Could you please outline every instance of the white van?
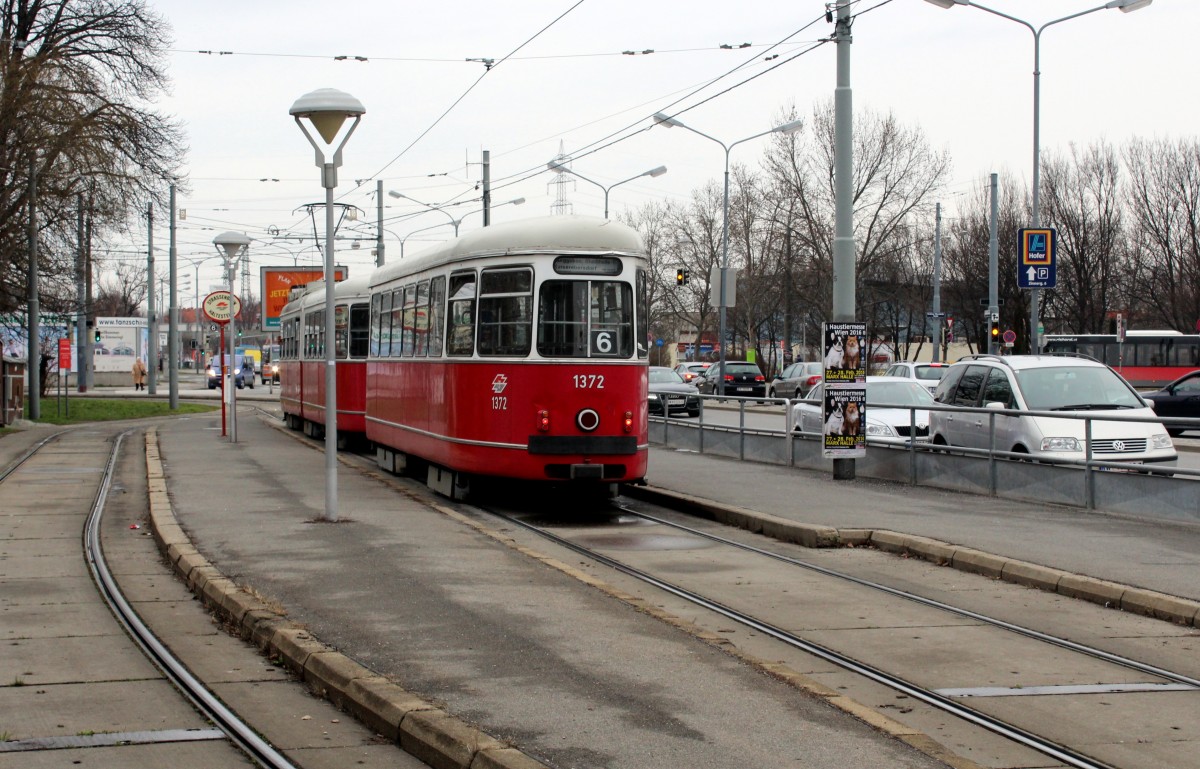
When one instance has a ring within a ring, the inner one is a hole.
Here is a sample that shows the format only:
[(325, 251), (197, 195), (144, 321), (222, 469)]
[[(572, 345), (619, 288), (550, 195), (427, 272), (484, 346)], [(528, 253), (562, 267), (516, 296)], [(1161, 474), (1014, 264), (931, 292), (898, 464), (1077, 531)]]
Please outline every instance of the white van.
[[(951, 365), (939, 383), (934, 396), (938, 404), (983, 410), (930, 412), (930, 433), (933, 444), (989, 449), (991, 410), (1032, 411), (1094, 416), (1099, 412), (1154, 418), (1153, 408), (1122, 378), (1109, 367), (1090, 358), (1040, 355), (969, 355)], [(1086, 420), (1037, 415), (1001, 413), (995, 415), (995, 449), (1031, 455), (1048, 461), (1085, 459)], [(1161, 422), (1133, 422), (1092, 419), (1091, 424), (1091, 458), (1130, 462), (1175, 463), (1178, 457), (1171, 439)]]

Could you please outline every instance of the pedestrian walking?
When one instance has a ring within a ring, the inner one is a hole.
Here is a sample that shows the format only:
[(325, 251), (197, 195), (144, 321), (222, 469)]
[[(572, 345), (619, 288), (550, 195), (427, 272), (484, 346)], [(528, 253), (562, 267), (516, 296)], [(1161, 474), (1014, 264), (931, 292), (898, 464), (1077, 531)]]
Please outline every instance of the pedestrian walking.
[(132, 376), (135, 390), (144, 390), (147, 372), (147, 368), (141, 358), (135, 358), (132, 368)]

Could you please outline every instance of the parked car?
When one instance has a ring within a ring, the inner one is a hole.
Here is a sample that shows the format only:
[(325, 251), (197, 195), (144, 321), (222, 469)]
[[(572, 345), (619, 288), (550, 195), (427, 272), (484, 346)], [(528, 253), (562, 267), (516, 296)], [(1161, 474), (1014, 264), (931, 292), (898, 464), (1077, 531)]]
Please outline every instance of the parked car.
[(691, 383), (696, 379), (703, 376), (712, 364), (705, 362), (686, 362), (678, 364), (673, 370), (680, 375), (686, 383)]
[[(920, 380), (884, 376), (867, 376), (865, 435), (869, 442), (896, 445), (907, 445), (910, 441), (925, 442), (929, 440), (929, 425), (930, 413), (926, 407), (934, 405), (934, 399)], [(807, 395), (804, 401), (793, 406), (794, 430), (809, 433), (821, 433), (824, 425), (822, 406), (824, 399), (824, 383), (818, 383)]]
[[(942, 405), (1016, 411), (1050, 411), (1093, 416), (1098, 412), (1111, 412), (1126, 416), (1154, 417), (1154, 411), (1127, 382), (1107, 366), (1089, 358), (1039, 355), (969, 355), (950, 365), (936, 389), (935, 400)], [(995, 448), (1048, 460), (1080, 460), (1085, 458), (1085, 420), (1015, 413), (995, 415)], [(1123, 422), (1098, 419), (1091, 421), (1091, 458), (1130, 462), (1175, 462), (1178, 458), (1170, 437), (1160, 422)], [(930, 430), (933, 444), (989, 449), (989, 413), (948, 411), (931, 411)]]
[(700, 400), (697, 388), (693, 385), (686, 383), (680, 375), (670, 368), (651, 366), (649, 370), (649, 384), (648, 405), (650, 414), (660, 414), (665, 416), (675, 412), (683, 412), (690, 416), (698, 416), (700, 412)]
[(719, 362), (711, 365), (702, 377), (694, 381), (700, 392), (706, 394), (716, 394), (719, 381), (724, 380), (724, 395), (735, 397), (765, 397), (766, 387), (766, 380), (757, 364), (744, 361), (725, 361), (724, 370)]
[[(222, 360), (228, 360), (228, 355), (222, 357), (215, 357), (210, 360), (206, 373), (207, 375), (207, 388), (211, 390), (222, 386), (222, 373), (221, 364)], [(235, 365), (234, 372), (235, 386), (239, 389), (243, 389), (245, 385), (245, 378), (242, 370), (240, 358), (235, 358)]]
[(1162, 417), (1169, 435), (1178, 436), (1186, 430), (1200, 430), (1200, 428), (1172, 423), (1168, 417), (1200, 418), (1200, 370), (1195, 370), (1179, 378), (1157, 391), (1143, 394), (1143, 398), (1151, 402), (1157, 416)]
[(949, 363), (933, 362), (898, 361), (894, 363), (884, 372), (884, 376), (920, 379), (925, 385), (931, 394), (935, 393), (938, 384), (949, 367)]
[(800, 398), (822, 380), (824, 372), (824, 364), (820, 362), (796, 362), (784, 368), (781, 373), (773, 378), (767, 389), (767, 397), (794, 398)]

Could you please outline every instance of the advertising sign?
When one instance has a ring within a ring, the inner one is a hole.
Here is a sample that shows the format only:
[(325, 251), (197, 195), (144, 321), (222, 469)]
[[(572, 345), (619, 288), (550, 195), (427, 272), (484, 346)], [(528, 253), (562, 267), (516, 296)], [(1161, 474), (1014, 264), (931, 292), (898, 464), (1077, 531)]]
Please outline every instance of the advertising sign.
[[(262, 307), (262, 331), (278, 330), (280, 326), (280, 316), (292, 289), (306, 285), (311, 282), (323, 280), (324, 274), (323, 267), (308, 268), (290, 267), (261, 267), (260, 272)], [(338, 265), (335, 269), (335, 280), (340, 282), (348, 277), (348, 269)]]
[(823, 457), (828, 458), (860, 458), (866, 455), (865, 425), (866, 419), (866, 324), (861, 322), (823, 323), (824, 384), (823, 413)]
[(1018, 273), (1018, 287), (1028, 289), (1051, 289), (1056, 287), (1056, 230), (1052, 228), (1020, 228), (1019, 233), (1019, 241), (1018, 245), (1021, 258), (1017, 267)]
[(96, 321), (96, 332), (99, 336), (99, 341), (95, 342), (93, 348), (94, 372), (129, 372), (135, 356), (146, 360), (149, 343), (146, 318), (130, 317), (98, 317)]
[(866, 342), (866, 324), (861, 322), (823, 323), (824, 355), (824, 382), (829, 383), (865, 381), (866, 371), (866, 359), (864, 347)]

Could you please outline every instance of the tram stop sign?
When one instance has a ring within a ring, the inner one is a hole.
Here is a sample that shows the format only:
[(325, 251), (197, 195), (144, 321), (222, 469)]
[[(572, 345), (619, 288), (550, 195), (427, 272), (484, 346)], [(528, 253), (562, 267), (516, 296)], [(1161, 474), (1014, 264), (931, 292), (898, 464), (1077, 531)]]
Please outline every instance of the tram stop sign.
[(202, 305), (202, 313), (209, 319), (218, 324), (224, 325), (229, 323), (231, 319), (239, 317), (241, 309), (241, 301), (227, 290), (219, 290), (211, 293), (204, 298)]

